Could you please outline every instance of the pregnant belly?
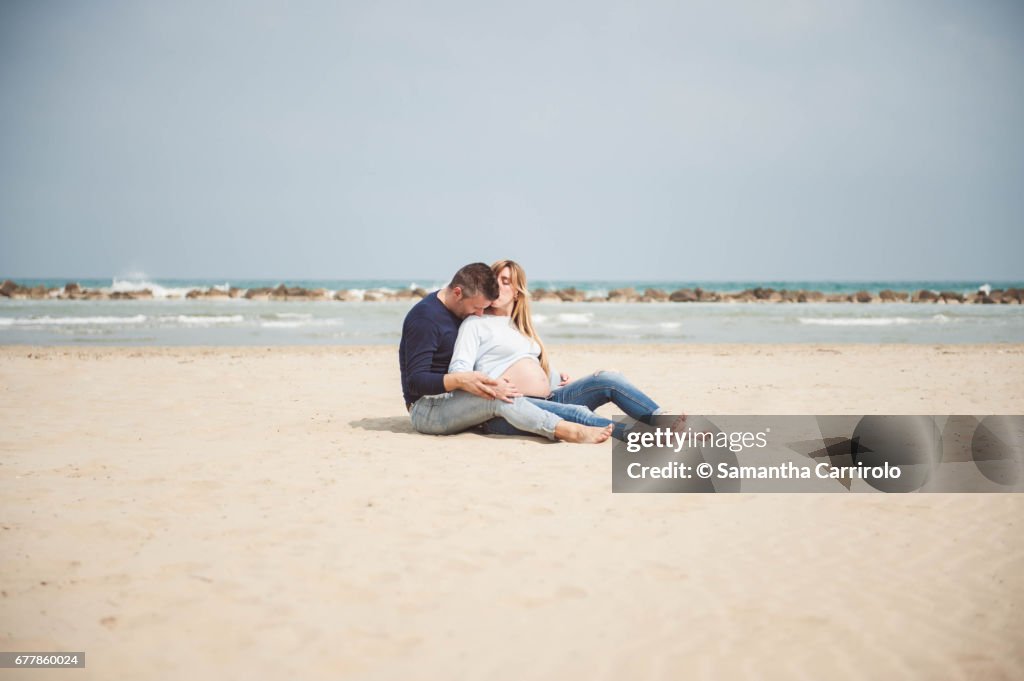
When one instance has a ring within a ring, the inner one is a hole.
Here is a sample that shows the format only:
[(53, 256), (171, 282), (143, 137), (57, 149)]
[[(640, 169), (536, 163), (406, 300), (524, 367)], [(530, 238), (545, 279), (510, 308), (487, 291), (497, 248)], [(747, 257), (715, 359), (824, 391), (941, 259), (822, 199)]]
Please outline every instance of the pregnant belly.
[(517, 361), (503, 373), (502, 378), (508, 379), (525, 395), (544, 398), (551, 394), (549, 381), (538, 360), (531, 357), (526, 357)]

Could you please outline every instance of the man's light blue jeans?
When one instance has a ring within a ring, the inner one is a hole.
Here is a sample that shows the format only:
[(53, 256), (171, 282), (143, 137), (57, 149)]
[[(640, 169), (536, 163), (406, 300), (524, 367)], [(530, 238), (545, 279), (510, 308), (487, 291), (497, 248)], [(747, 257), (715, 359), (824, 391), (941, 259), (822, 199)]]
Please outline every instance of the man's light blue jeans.
[(536, 434), (555, 440), (554, 431), (562, 417), (551, 411), (539, 408), (526, 397), (515, 398), (511, 403), (496, 399), (485, 399), (460, 390), (440, 395), (421, 397), (411, 406), (410, 413), (413, 426), (418, 432), (426, 434), (445, 435), (461, 432), (497, 417), (516, 430), (516, 434)]
[[(590, 376), (574, 381), (565, 386), (557, 388), (545, 399), (532, 397), (526, 398), (536, 406), (570, 421), (586, 425), (602, 427), (613, 424), (613, 437), (625, 441), (628, 430), (626, 423), (618, 423), (594, 413), (593, 409), (612, 402), (630, 418), (651, 425), (653, 417), (665, 412), (650, 398), (630, 382), (620, 373), (612, 371), (598, 371)], [(486, 434), (509, 435), (530, 435), (517, 427), (510, 421), (502, 418), (495, 418), (484, 423), (483, 430)]]

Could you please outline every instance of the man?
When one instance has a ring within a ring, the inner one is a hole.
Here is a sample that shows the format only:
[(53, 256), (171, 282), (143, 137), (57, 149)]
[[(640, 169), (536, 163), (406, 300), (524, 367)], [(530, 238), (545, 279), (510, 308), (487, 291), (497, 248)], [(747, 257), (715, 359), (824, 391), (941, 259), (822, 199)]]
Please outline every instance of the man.
[(482, 372), (471, 371), (447, 373), (460, 323), (466, 316), (479, 315), (499, 296), (498, 282), (490, 267), (483, 263), (474, 263), (459, 269), (447, 287), (426, 296), (410, 310), (405, 319), (399, 353), (403, 395), (415, 429), (425, 434), (451, 434), (460, 432), (497, 416), (501, 417), (520, 430), (570, 442), (599, 443), (608, 439), (611, 429), (586, 426), (569, 422), (526, 401), (512, 383), (492, 379)]

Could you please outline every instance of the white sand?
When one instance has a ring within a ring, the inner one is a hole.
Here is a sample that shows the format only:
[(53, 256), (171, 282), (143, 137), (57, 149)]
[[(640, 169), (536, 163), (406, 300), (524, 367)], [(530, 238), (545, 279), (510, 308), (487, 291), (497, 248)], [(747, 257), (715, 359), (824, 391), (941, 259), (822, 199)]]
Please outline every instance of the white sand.
[[(0, 571), (0, 650), (85, 650), (86, 670), (0, 670), (0, 679), (255, 679), (599, 679), (603, 678), (1024, 679), (1024, 495), (611, 495), (610, 446), (575, 446), (525, 438), (431, 437), (412, 433), (400, 397), (396, 348), (93, 349), (0, 347)], [(663, 404), (693, 413), (789, 413), (1024, 414), (1024, 346), (557, 346), (558, 366), (575, 374), (618, 367)]]

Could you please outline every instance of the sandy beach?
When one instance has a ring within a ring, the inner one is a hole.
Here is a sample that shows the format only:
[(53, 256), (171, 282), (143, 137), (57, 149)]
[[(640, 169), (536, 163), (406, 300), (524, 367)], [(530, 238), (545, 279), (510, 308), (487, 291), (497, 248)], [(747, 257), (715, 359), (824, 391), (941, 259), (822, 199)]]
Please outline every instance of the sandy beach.
[[(528, 438), (434, 437), (413, 433), (401, 401), (396, 347), (110, 348), (0, 346), (0, 556), (0, 650), (86, 651), (88, 667), (78, 670), (0, 670), (0, 679), (235, 679), (268, 678), (443, 679), (792, 678), (1024, 679), (1024, 540), (1022, 495), (612, 495), (609, 445), (575, 446)], [(576, 377), (600, 368), (621, 370), (667, 408), (711, 414), (1024, 414), (1024, 345), (718, 345), (570, 346), (553, 347), (559, 367)]]

